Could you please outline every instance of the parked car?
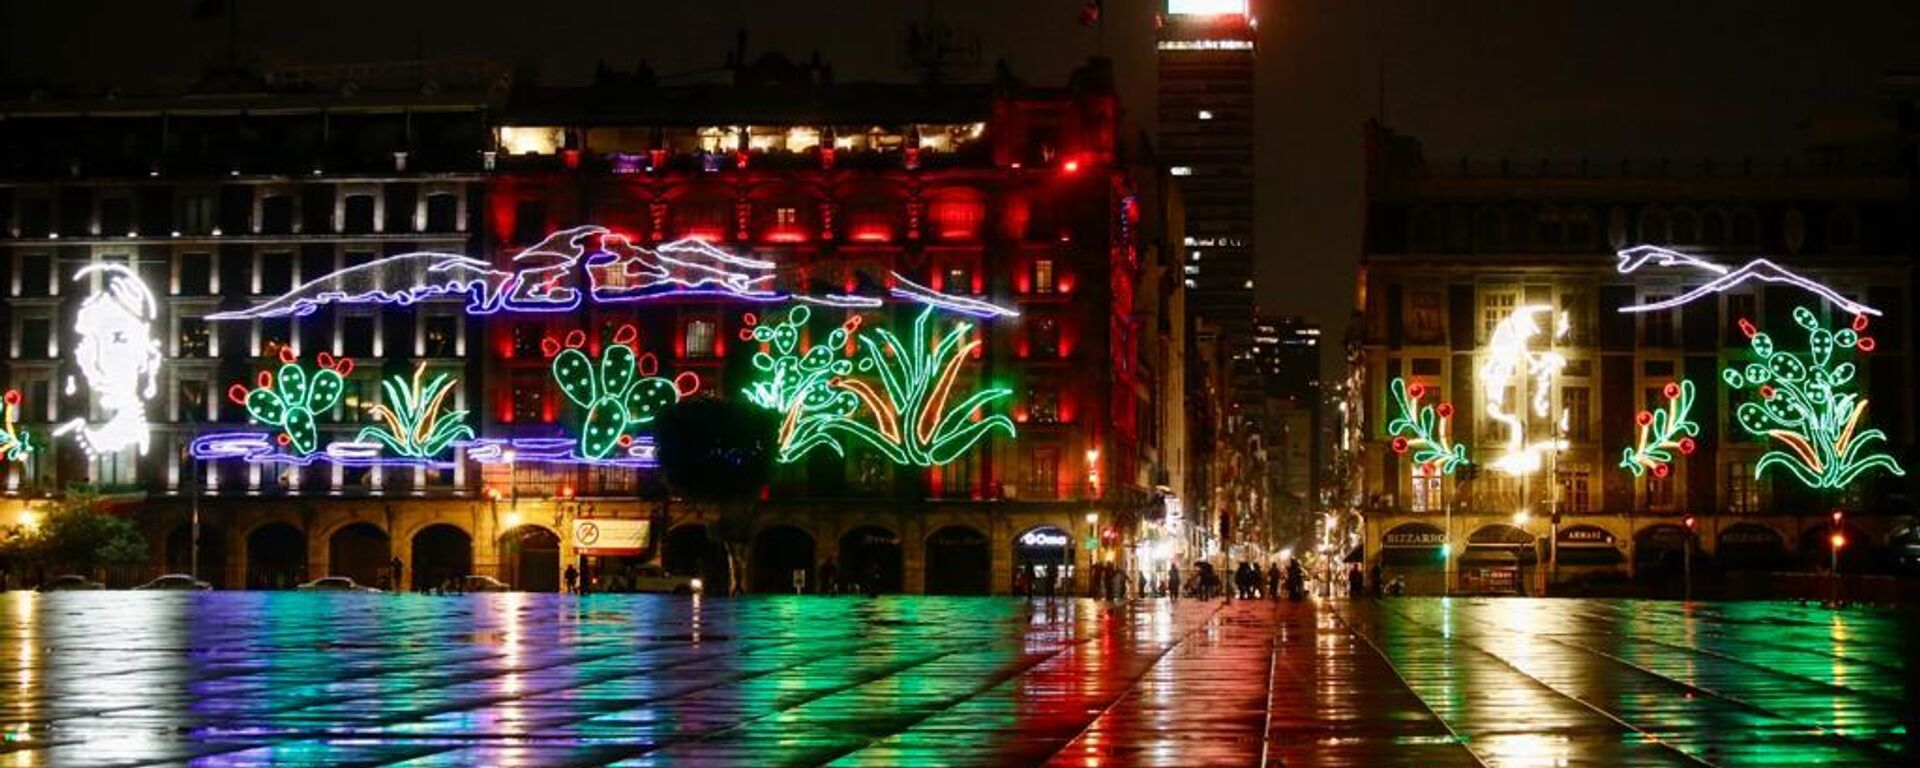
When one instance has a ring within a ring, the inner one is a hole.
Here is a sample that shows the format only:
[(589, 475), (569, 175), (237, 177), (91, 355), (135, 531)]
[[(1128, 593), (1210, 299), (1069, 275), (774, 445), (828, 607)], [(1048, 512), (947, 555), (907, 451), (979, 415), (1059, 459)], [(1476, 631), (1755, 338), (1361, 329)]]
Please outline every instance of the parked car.
[(296, 589), (306, 591), (378, 592), (382, 590), (371, 587), (360, 585), (351, 578), (344, 576), (327, 576), (298, 585)]
[(490, 576), (480, 575), (469, 575), (462, 578), (461, 588), (466, 592), (505, 592), (512, 591), (511, 586)]
[(41, 585), (37, 590), (41, 592), (70, 591), (89, 591), (105, 589), (105, 584), (77, 574), (67, 574), (58, 576)]
[(643, 565), (633, 570), (630, 591), (646, 593), (664, 593), (690, 595), (702, 593), (704, 585), (700, 577), (671, 574), (658, 565)]
[(210, 583), (196, 579), (192, 575), (182, 574), (167, 574), (154, 579), (144, 584), (134, 587), (135, 590), (163, 591), (207, 591), (213, 589)]

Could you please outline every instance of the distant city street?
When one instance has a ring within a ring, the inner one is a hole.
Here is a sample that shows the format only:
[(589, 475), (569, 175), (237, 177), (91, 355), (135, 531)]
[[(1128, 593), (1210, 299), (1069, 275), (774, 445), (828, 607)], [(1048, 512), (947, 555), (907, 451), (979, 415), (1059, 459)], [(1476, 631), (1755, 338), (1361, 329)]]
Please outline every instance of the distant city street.
[(1915, 765), (1912, 668), (1919, 622), (1910, 614), (1787, 605), (1463, 598), (1288, 602), (882, 597), (761, 597), (735, 600), (510, 594), (451, 597), (292, 593), (14, 593), (0, 597), (0, 667), (5, 673), (0, 765), (626, 765), (1325, 765), (1392, 766)]

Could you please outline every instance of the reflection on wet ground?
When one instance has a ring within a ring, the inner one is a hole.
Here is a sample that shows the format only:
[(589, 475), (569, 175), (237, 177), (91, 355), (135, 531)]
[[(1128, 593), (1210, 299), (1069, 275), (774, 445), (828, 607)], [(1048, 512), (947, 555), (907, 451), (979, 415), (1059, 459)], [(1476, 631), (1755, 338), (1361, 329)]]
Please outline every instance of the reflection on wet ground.
[(900, 597), (874, 599), (793, 597), (698, 601), (634, 596), (68, 593), (40, 595), (0, 594), (0, 766), (13, 765), (749, 765), (1338, 765), (1343, 766), (1920, 765), (1913, 667), (1920, 618), (1862, 610), (1839, 613), (1789, 605), (1553, 600), (1400, 600), (1290, 604)]

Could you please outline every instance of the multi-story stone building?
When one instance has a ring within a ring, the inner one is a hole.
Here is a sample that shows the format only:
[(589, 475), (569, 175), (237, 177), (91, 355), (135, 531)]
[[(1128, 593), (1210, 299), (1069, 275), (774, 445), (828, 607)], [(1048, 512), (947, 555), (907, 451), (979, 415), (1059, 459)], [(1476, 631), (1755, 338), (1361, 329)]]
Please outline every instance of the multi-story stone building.
[[(1870, 402), (1856, 429), (1880, 428), (1888, 438), (1869, 447), (1912, 467), (1913, 369), (1909, 318), (1913, 305), (1912, 178), (1882, 155), (1845, 163), (1828, 152), (1798, 163), (1692, 167), (1615, 164), (1449, 166), (1426, 161), (1417, 142), (1375, 124), (1367, 129), (1368, 207), (1360, 292), (1364, 431), (1365, 556), (1422, 592), (1536, 590), (1549, 582), (1676, 575), (1692, 540), (1700, 566), (1731, 570), (1823, 563), (1831, 556), (1832, 509), (1844, 510), (1842, 569), (1882, 567), (1905, 480), (1883, 466), (1815, 490), (1764, 456), (1792, 447), (1741, 427), (1738, 414), (1765, 395), (1728, 385), (1722, 375), (1761, 361), (1750, 337), (1757, 331), (1808, 362), (1809, 333), (1795, 318), (1796, 306), (1812, 310), (1806, 320), (1826, 329), (1857, 327), (1872, 343), (1836, 350), (1830, 363), (1855, 366), (1845, 386)], [(1678, 449), (1678, 432), (1666, 467), (1626, 467), (1643, 440), (1642, 413), (1662, 411), (1682, 386), (1692, 387), (1690, 454)], [(1469, 463), (1415, 462), (1423, 441), (1463, 449)], [(1395, 395), (1395, 381), (1417, 393), (1413, 424), (1396, 431), (1390, 423), (1407, 412)], [(1772, 260), (1750, 281), (1738, 269), (1760, 256)], [(1422, 408), (1434, 408), (1435, 422), (1418, 423)], [(1670, 250), (1618, 253), (1643, 244)]]
[[(329, 573), (420, 588), (466, 572), (550, 590), (567, 562), (615, 587), (643, 560), (727, 578), (709, 531), (715, 510), (668, 501), (643, 443), (623, 431), (617, 461), (556, 459), (554, 441), (581, 437), (592, 417), (555, 369), (563, 347), (594, 356), (621, 344), (638, 354), (638, 375), (673, 381), (671, 397), (740, 397), (755, 377), (753, 328), (776, 325), (804, 298), (813, 317), (795, 328), (804, 348), (837, 327), (887, 328), (909, 339), (920, 311), (940, 310), (929, 334), (964, 318), (978, 347), (955, 361), (954, 389), (1006, 391), (964, 421), (1006, 417), (1013, 426), (928, 465), (861, 448), (813, 452), (782, 464), (748, 534), (745, 581), (754, 590), (791, 589), (790, 573), (836, 557), (843, 575), (906, 591), (1006, 592), (1020, 564), (1074, 574), (1092, 558), (1125, 560), (1131, 524), (1153, 496), (1137, 468), (1135, 245), (1140, 216), (1106, 63), (1090, 62), (1065, 87), (1029, 87), (1007, 77), (980, 85), (835, 84), (827, 68), (770, 57), (735, 64), (732, 83), (664, 87), (645, 74), (603, 74), (589, 87), (476, 90), (463, 97), (324, 91), (304, 72), (297, 93), (272, 85), (142, 100), (21, 101), (6, 107), (5, 244), (10, 280), (7, 380), (25, 392), (28, 430), (103, 419), (98, 392), (61, 395), (74, 365), (60, 357), (78, 307), (108, 287), (86, 264), (129, 262), (159, 300), (150, 321), (162, 349), (149, 445), (86, 457), (71, 439), (55, 438), (11, 484), (21, 499), (46, 497), (84, 479), (129, 501), (156, 543), (156, 570), (185, 571), (198, 507), (202, 574), (225, 586), (280, 586)], [(399, 409), (413, 374), (449, 378), (443, 413), (464, 412), (473, 434), (437, 455), (388, 456), (364, 437), (371, 407)], [(342, 373), (339, 402), (318, 412), (309, 438), (292, 419), (281, 434), (246, 432), (277, 413), (256, 407), (254, 391), (286, 392), (286, 359)], [(577, 523), (641, 533), (629, 548), (578, 541)], [(642, 262), (680, 269), (654, 283)]]

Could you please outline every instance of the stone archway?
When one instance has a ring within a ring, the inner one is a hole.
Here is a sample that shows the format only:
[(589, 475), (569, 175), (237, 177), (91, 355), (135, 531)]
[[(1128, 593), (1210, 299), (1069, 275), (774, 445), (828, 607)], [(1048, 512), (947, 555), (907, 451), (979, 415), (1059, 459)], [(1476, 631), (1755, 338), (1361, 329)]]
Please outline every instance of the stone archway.
[(754, 537), (752, 545), (749, 589), (754, 592), (771, 594), (790, 593), (794, 592), (794, 571), (803, 573), (803, 585), (808, 591), (813, 589), (816, 542), (812, 536), (798, 527), (783, 524), (765, 527)]
[(379, 586), (389, 581), (391, 551), (389, 535), (373, 523), (356, 522), (336, 530), (329, 538), (328, 576), (347, 576), (363, 586)]
[[(224, 586), (226, 563), (225, 531), (202, 523), (200, 533), (198, 571), (194, 576), (218, 588)], [(193, 571), (192, 522), (186, 522), (175, 526), (168, 532), (165, 549), (164, 569), (171, 574), (185, 574)]]
[(730, 567), (724, 547), (712, 539), (706, 525), (695, 523), (678, 526), (668, 532), (662, 553), (662, 566), (672, 574), (700, 576), (708, 594), (725, 595), (730, 586)]
[(925, 593), (931, 595), (985, 595), (991, 593), (991, 546), (988, 537), (978, 530), (966, 525), (948, 525), (937, 530), (927, 538), (924, 545), (925, 579)]
[(244, 586), (249, 589), (289, 589), (307, 580), (307, 538), (305, 533), (292, 525), (281, 522), (268, 522), (252, 530), (246, 538)]
[[(423, 527), (414, 534), (411, 545), (411, 588), (417, 592), (439, 587), (451, 581), (459, 581), (472, 572), (473, 550), (471, 535), (456, 526), (444, 523), (437, 523)], [(464, 588), (463, 584), (455, 584), (455, 588)]]
[(902, 589), (903, 565), (900, 537), (892, 531), (881, 526), (869, 525), (855, 528), (844, 534), (839, 541), (839, 554), (837, 565), (844, 591), (865, 591), (873, 593), (897, 593)]
[(515, 590), (533, 592), (557, 592), (561, 589), (560, 573), (561, 567), (560, 538), (554, 531), (538, 525), (525, 524), (503, 533), (500, 538), (501, 580)]

